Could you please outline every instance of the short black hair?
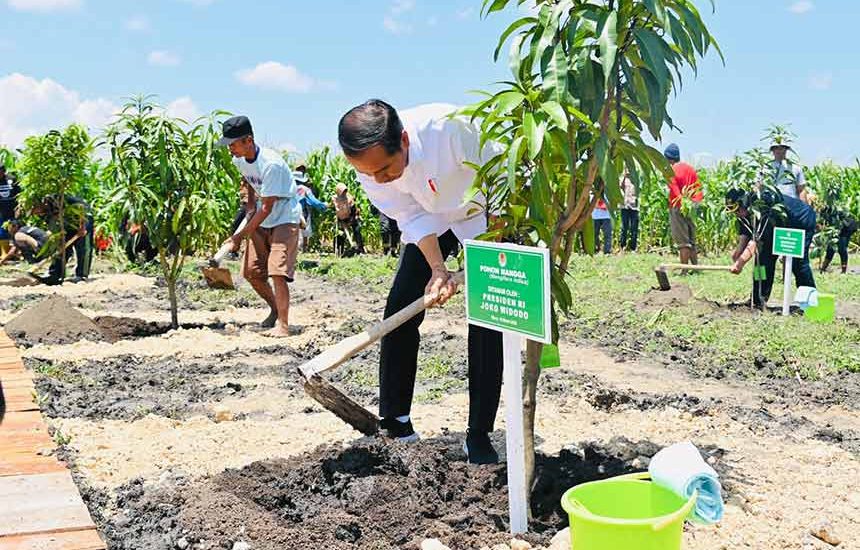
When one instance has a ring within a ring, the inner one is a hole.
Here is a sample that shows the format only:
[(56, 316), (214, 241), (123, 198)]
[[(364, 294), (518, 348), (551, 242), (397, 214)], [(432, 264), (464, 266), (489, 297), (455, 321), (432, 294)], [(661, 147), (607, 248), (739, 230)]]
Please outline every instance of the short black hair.
[(338, 128), (338, 136), (340, 145), (345, 155), (350, 156), (355, 156), (377, 145), (381, 145), (390, 156), (400, 150), (403, 125), (395, 109), (389, 104), (379, 99), (371, 99), (351, 109), (341, 118)]

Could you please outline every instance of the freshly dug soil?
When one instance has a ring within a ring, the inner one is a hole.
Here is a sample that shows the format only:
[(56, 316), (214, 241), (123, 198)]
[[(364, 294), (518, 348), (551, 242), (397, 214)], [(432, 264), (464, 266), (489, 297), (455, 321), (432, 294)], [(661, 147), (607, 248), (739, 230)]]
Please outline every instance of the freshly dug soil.
[(99, 327), (90, 319), (76, 310), (67, 299), (61, 296), (51, 296), (28, 308), (5, 325), (5, 332), (20, 345), (29, 346), (40, 344), (56, 345), (72, 343), (81, 340), (100, 341), (106, 338)]
[[(671, 289), (667, 291), (662, 291), (658, 289), (652, 289), (646, 293), (638, 305), (639, 309), (644, 310), (652, 310), (661, 308), (682, 306), (687, 304), (693, 299), (693, 295), (692, 291), (688, 285), (676, 281), (671, 283)], [(680, 278), (676, 275), (675, 279)]]
[[(74, 362), (49, 364), (49, 368), (37, 368), (42, 361), (26, 358), (26, 362), (31, 368), (53, 374), (40, 376), (36, 379), (36, 389), (43, 400), (42, 411), (50, 417), (73, 418), (131, 420), (151, 414), (177, 419), (204, 413), (207, 403), (218, 402), (229, 397), (240, 397), (255, 386), (246, 382), (249, 375), (259, 370), (249, 364), (240, 363), (226, 368), (223, 363), (179, 359), (171, 356), (156, 359), (132, 356), (123, 356), (99, 361)], [(291, 369), (284, 369), (286, 373), (292, 375)], [(289, 357), (285, 357), (285, 362), (290, 362)]]
[[(328, 446), (294, 459), (262, 461), (198, 481), (167, 475), (149, 485), (137, 480), (119, 488), (115, 517), (104, 517), (103, 498), (92, 488), (83, 491), (111, 548), (145, 550), (191, 547), (203, 550), (229, 548), (241, 541), (256, 550), (271, 550), (287, 548), (322, 548), (334, 550), (418, 548), (424, 538), (438, 538), (452, 548), (478, 548), (509, 541), (505, 464), (479, 467), (466, 464), (461, 448), (462, 434), (448, 435), (410, 445), (383, 443), (374, 439), (360, 440), (348, 448)], [(591, 443), (567, 448), (557, 456), (538, 456), (538, 478), (533, 498), (534, 521), (530, 525), (532, 544), (546, 544), (554, 533), (568, 524), (559, 502), (563, 491), (581, 482), (605, 478), (633, 471), (633, 462), (647, 460), (660, 448), (655, 444), (616, 438), (604, 446)]]
[(109, 316), (99, 316), (93, 320), (108, 341), (114, 342), (125, 339), (162, 335), (172, 329), (170, 323), (162, 323), (133, 318)]

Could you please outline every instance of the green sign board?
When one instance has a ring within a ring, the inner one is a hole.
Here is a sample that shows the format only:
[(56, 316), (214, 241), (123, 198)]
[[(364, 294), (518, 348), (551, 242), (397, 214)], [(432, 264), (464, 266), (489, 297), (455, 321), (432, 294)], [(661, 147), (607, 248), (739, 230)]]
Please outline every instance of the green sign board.
[(552, 338), (550, 316), (550, 266), (549, 253), (547, 249), (506, 244), (467, 240), (464, 244), (466, 271), (466, 313), (470, 323), (485, 327), (519, 334), (536, 341), (551, 343)]
[(804, 257), (805, 230), (776, 227), (774, 228), (773, 249), (773, 254), (783, 256), (799, 258)]

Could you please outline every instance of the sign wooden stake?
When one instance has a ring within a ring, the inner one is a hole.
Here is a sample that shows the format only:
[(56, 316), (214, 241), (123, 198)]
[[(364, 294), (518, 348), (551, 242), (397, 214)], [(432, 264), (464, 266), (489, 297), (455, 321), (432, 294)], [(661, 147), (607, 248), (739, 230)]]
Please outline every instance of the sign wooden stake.
[(528, 526), (527, 494), (525, 470), (525, 451), (523, 405), (523, 391), (521, 350), (523, 338), (519, 335), (505, 332), (503, 336), (504, 382), (504, 390), (507, 434), (506, 439), (507, 465), (510, 522), (512, 534), (521, 534), (527, 532)]

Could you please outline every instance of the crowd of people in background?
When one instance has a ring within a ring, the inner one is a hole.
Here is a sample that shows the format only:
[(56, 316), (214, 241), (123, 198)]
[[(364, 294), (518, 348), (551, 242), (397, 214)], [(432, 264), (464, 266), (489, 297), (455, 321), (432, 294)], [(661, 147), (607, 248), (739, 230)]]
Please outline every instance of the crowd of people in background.
[[(318, 215), (331, 210), (337, 231), (333, 244), (336, 255), (347, 257), (366, 253), (363, 225), (364, 215), (378, 219), (383, 255), (398, 256), (401, 249), (401, 232), (397, 222), (371, 205), (369, 212), (362, 212), (345, 183), (338, 183), (330, 197), (318, 198), (313, 190), (306, 165), (300, 161), (290, 172), (296, 188), (298, 236), (297, 251), (307, 250), (313, 238)], [(759, 187), (766, 183), (778, 192), (777, 200), (797, 217), (801, 208), (795, 201), (811, 207), (813, 214), (817, 211), (815, 226), (809, 233), (828, 232), (829, 238), (823, 245), (820, 272), (826, 272), (838, 253), (841, 273), (847, 273), (850, 240), (858, 229), (858, 221), (832, 198), (825, 203), (808, 191), (803, 169), (790, 158), (791, 146), (783, 142), (773, 142), (770, 148), (772, 159), (762, 171)], [(50, 235), (58, 231), (58, 202), (56, 197), (48, 197), (23, 214), (18, 205), (20, 186), (15, 177), (0, 164), (0, 264), (17, 257), (33, 263), (41, 258), (51, 241)], [(673, 177), (666, 182), (668, 198), (667, 209), (671, 239), (678, 250), (680, 263), (697, 265), (699, 257), (696, 235), (697, 210), (703, 199), (702, 188), (695, 168), (682, 160), (680, 147), (673, 143), (665, 148), (664, 155), (673, 172)], [(639, 246), (640, 206), (640, 188), (626, 168), (618, 181), (622, 197), (617, 213), (611, 209), (605, 196), (597, 197), (592, 215), (595, 251), (611, 254), (614, 248), (616, 220), (620, 221), (620, 231), (617, 236), (619, 251), (636, 252)], [(66, 217), (66, 259), (75, 259), (74, 282), (88, 279), (94, 248), (93, 216), (90, 206), (78, 197), (66, 196), (66, 202), (72, 215)], [(157, 254), (148, 237), (146, 228), (126, 217), (120, 226), (119, 239), (129, 262), (151, 262)], [(243, 176), (239, 189), (240, 205), (230, 232), (236, 234), (248, 210), (248, 197), (255, 192)], [(49, 284), (58, 284), (67, 279), (59, 259), (54, 259), (43, 282)], [(28, 225), (18, 220), (25, 214), (43, 225)], [(752, 199), (732, 196), (732, 208)], [(736, 251), (732, 260), (737, 261), (742, 252)], [(744, 235), (745, 228), (739, 223), (739, 232)]]

